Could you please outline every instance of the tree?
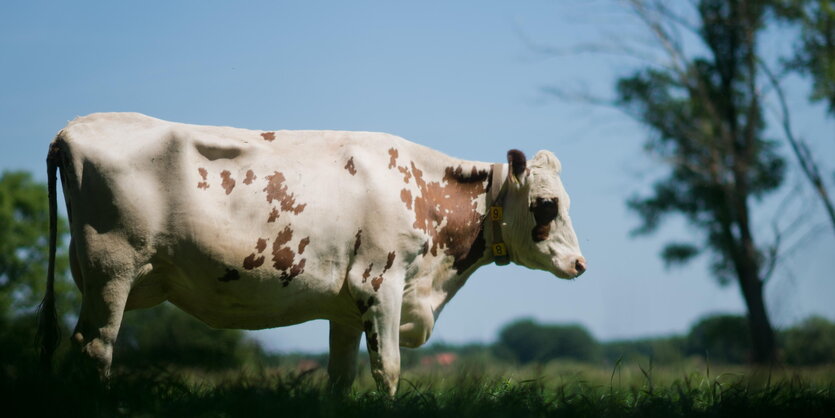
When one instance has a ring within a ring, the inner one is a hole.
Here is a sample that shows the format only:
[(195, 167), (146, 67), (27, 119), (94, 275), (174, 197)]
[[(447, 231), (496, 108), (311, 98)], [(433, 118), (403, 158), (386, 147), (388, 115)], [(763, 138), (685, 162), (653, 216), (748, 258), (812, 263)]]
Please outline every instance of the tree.
[(263, 352), (257, 341), (247, 338), (242, 330), (214, 329), (167, 303), (151, 308), (128, 312), (124, 316), (115, 348), (115, 362), (121, 366), (173, 365), (209, 369), (220, 369), (237, 367), (247, 364), (255, 364), (263, 358)]
[(790, 57), (789, 64), (790, 68), (810, 77), (813, 83), (810, 99), (814, 101), (822, 100), (827, 102), (829, 113), (835, 116), (835, 0), (775, 0), (774, 8), (778, 17), (783, 20), (799, 27), (800, 31), (800, 38), (794, 56)]
[(804, 366), (830, 363), (835, 363), (835, 323), (818, 316), (812, 316), (796, 326), (784, 331), (782, 336), (784, 347), (785, 359), (788, 364)]
[[(45, 290), (48, 255), (48, 227), (47, 186), (32, 179), (31, 173), (20, 171), (7, 171), (0, 174), (0, 363), (4, 370), (29, 369), (29, 363), (34, 360), (35, 353), (34, 346), (36, 323), (35, 311)], [(59, 217), (59, 250), (56, 260), (56, 287), (59, 297), (58, 304), (63, 307), (71, 306), (77, 298), (77, 292), (72, 291), (74, 286), (68, 275), (68, 262), (62, 237), (67, 230), (66, 221)], [(61, 325), (65, 325), (67, 321), (61, 321)]]
[[(829, 114), (835, 117), (835, 0), (774, 0), (768, 3), (778, 19), (792, 23), (800, 28), (800, 40), (793, 56), (789, 58), (787, 68), (811, 77), (813, 83), (810, 98), (813, 101), (827, 100)], [(763, 64), (763, 69), (776, 92), (780, 108), (780, 115), (782, 128), (802, 171), (823, 204), (835, 231), (835, 206), (829, 193), (819, 166), (805, 141), (795, 135), (791, 125), (791, 119), (783, 91), (780, 85), (780, 76)]]
[(696, 6), (699, 23), (695, 31), (707, 50), (704, 56), (693, 58), (686, 57), (678, 40), (670, 33), (669, 11), (662, 3), (633, 0), (631, 5), (665, 48), (673, 63), (667, 67), (642, 69), (617, 82), (618, 104), (649, 128), (652, 134), (646, 143), (647, 150), (661, 157), (670, 170), (667, 176), (655, 183), (649, 196), (634, 196), (627, 204), (641, 217), (642, 225), (634, 232), (644, 234), (656, 231), (665, 216), (672, 213), (682, 214), (698, 230), (701, 243), (689, 241), (668, 243), (662, 252), (663, 259), (670, 265), (685, 263), (706, 249), (712, 256), (712, 272), (721, 284), (738, 283), (747, 308), (752, 344), (752, 361), (765, 364), (776, 359), (775, 337), (763, 296), (763, 288), (775, 255), (757, 244), (751, 224), (751, 204), (777, 188), (783, 179), (785, 161), (776, 153), (776, 142), (763, 136), (764, 124), (758, 86), (760, 68), (757, 55), (758, 37), (764, 25), (765, 11), (763, 2), (751, 0), (699, 0)]
[(559, 358), (583, 361), (597, 361), (601, 352), (599, 345), (586, 329), (579, 325), (542, 325), (531, 319), (522, 319), (506, 325), (500, 332), (498, 341), (495, 348), (498, 354), (512, 359), (523, 364), (533, 362), (538, 362), (542, 363)]
[[(45, 288), (48, 257), (48, 233), (49, 217), (47, 203), (47, 189), (45, 184), (34, 181), (30, 173), (22, 171), (3, 172), (0, 178), (0, 246), (0, 315), (8, 320), (34, 311), (41, 299)], [(61, 249), (56, 258), (57, 294), (62, 295), (61, 305), (67, 305), (73, 301), (74, 293), (70, 289), (73, 285), (68, 275), (68, 261), (62, 239), (68, 230), (65, 219), (59, 217), (58, 247)]]
[(602, 344), (603, 354), (607, 364), (614, 365), (621, 361), (633, 363), (650, 362), (657, 364), (676, 364), (681, 362), (684, 358), (684, 352), (685, 338), (678, 335), (672, 335), (670, 336), (609, 341)]
[(716, 361), (724, 363), (745, 363), (750, 356), (751, 348), (751, 342), (749, 338), (749, 327), (746, 318), (738, 315), (720, 314), (708, 316), (698, 321), (691, 329), (685, 341), (686, 354), (705, 356), (712, 361)]

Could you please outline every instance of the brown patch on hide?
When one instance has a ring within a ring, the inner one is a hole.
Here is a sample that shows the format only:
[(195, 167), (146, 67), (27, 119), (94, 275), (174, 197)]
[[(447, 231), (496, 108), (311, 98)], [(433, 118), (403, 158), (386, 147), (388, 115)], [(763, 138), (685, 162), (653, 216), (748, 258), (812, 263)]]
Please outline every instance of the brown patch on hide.
[(221, 185), (224, 189), (226, 194), (229, 195), (235, 186), (236, 182), (231, 176), (231, 172), (227, 170), (223, 170), (220, 174), (222, 181)]
[(265, 256), (262, 255), (256, 258), (256, 253), (252, 253), (246, 257), (243, 261), (243, 268), (250, 270), (259, 267), (263, 264), (265, 260)]
[(276, 270), (286, 270), (292, 266), (295, 255), (291, 249), (285, 246), (292, 238), (293, 230), (287, 225), (284, 230), (280, 231), (273, 243), (272, 259), (274, 263), (273, 266)]
[(403, 179), (404, 183), (408, 184), (411, 177), (411, 172), (410, 174), (408, 167), (398, 166), (398, 170), (404, 175)]
[(393, 251), (388, 254), (386, 266), (385, 264), (383, 272), (384, 273), (387, 271), (393, 266), (393, 262), (395, 258), (395, 252)]
[(429, 242), (427, 241), (425, 241), (421, 249), (421, 255), (425, 257), (428, 252), (429, 248)]
[(483, 222), (479, 229), (478, 234), (464, 257), (456, 259), (453, 263), (453, 266), (460, 275), (462, 273), (476, 263), (479, 259), (483, 257), (487, 247), (486, 242), (483, 236)]
[(373, 267), (373, 263), (372, 262), (364, 272), (362, 276), (363, 278), (362, 283), (366, 283), (367, 280), (370, 275), (371, 271)]
[(265, 132), (260, 134), (263, 139), (269, 142), (275, 140), (276, 136), (275, 137), (275, 132)]
[(207, 183), (207, 179), (208, 173), (206, 169), (201, 167), (198, 170), (198, 171), (202, 179), (202, 181), (198, 182), (197, 187), (205, 190), (209, 188), (209, 184)]
[(390, 148), (388, 151), (390, 158), (388, 166), (389, 169), (392, 169), (396, 167), (399, 172), (404, 176), (403, 179), (404, 183), (408, 184), (410, 179), (412, 175), (410, 172), (408, 167), (404, 166), (398, 166), (397, 161), (399, 154), (398, 150), (394, 148)]
[(412, 208), (412, 195), (410, 190), (409, 192), (409, 190), (405, 188), (401, 190), (401, 199), (405, 204), (407, 208), (407, 209), (411, 210)]
[(344, 167), (352, 176), (356, 174), (357, 171), (356, 171), (353, 159), (353, 157), (351, 157), (347, 162), (345, 166)]
[(227, 282), (240, 279), (240, 275), (238, 271), (234, 269), (231, 269), (227, 268), (225, 273), (224, 276), (218, 278), (219, 281), (223, 282)]
[(393, 148), (388, 149), (388, 153), (390, 157), (388, 168), (391, 169), (397, 166), (397, 159), (399, 154), (397, 149)]
[(245, 178), (242, 182), (246, 185), (250, 185), (257, 177), (254, 173), (252, 169), (246, 171)]
[[(293, 279), (304, 272), (304, 268), (307, 260), (303, 258), (295, 262), (296, 255), (290, 247), (285, 245), (292, 241), (293, 231), (290, 226), (286, 226), (276, 237), (273, 243), (272, 252), (273, 267), (277, 270), (282, 272), (279, 278), (285, 288)], [(303, 248), (300, 242), (309, 241), (308, 237), (300, 241), (299, 247)]]
[[(287, 282), (293, 278), (297, 276), (303, 272), (306, 263), (306, 259), (301, 259), (299, 262), (291, 267), (289, 274), (290, 277), (287, 280)], [(284, 278), (281, 279), (284, 280)]]
[(271, 203), (275, 200), (279, 202), (281, 210), (285, 212), (292, 212), (297, 215), (303, 211), (307, 204), (296, 204), (294, 193), (288, 193), (288, 186), (285, 184), (286, 178), (281, 172), (275, 171), (273, 175), (267, 176), (268, 184), (263, 190), (266, 194), (267, 203)]
[(273, 207), (271, 211), (267, 220), (268, 223), (275, 222), (275, 221), (280, 215), (280, 214), (277, 208)]
[(251, 270), (260, 266), (264, 263), (265, 259), (265, 255), (257, 256), (263, 253), (267, 246), (267, 242), (264, 238), (259, 238), (256, 244), (255, 248), (258, 253), (252, 253), (246, 257), (243, 261), (243, 269)]
[(415, 215), (414, 228), (421, 230), (428, 234), (432, 241), (429, 250), (433, 256), (437, 256), (439, 249), (454, 259), (453, 265), (460, 274), (476, 261), (470, 255), (474, 245), (482, 245), (476, 242), (481, 236), (481, 215), (477, 210), (479, 200), (483, 199), (489, 175), (488, 170), (480, 170), (473, 166), (468, 172), (461, 167), (446, 167), (441, 182), (426, 182), (421, 171), (411, 161), (411, 168), (419, 193), (414, 199), (413, 208)]
[(309, 243), (310, 241), (309, 237), (306, 237), (299, 242), (298, 250), (298, 254), (303, 254), (304, 251), (306, 247)]
[(361, 237), (362, 229), (359, 229), (355, 236), (355, 241), (353, 249), (353, 255), (356, 256), (361, 244)]
[[(387, 261), (382, 271), (378, 276), (374, 277), (371, 281), (372, 287), (375, 292), (378, 291), (384, 279), (384, 275), (393, 265), (395, 257), (395, 252), (393, 251), (388, 254)], [(371, 265), (366, 272), (370, 275)]]
[(357, 302), (357, 306), (359, 310), (361, 315), (365, 314), (370, 308), (370, 307), (376, 303), (376, 300), (373, 295), (368, 297), (367, 301), (358, 300)]
[(378, 333), (373, 332), (373, 322), (366, 320), (368, 321), (364, 321), (363, 325), (369, 350), (376, 352), (379, 352), (379, 346)]

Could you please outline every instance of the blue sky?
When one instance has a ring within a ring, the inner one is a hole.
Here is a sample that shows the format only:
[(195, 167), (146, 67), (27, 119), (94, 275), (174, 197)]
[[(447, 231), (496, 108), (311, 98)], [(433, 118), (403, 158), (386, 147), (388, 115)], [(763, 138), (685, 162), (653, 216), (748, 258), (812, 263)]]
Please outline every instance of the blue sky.
[[(581, 323), (601, 340), (683, 332), (700, 316), (713, 312), (744, 312), (737, 286), (719, 287), (710, 277), (704, 257), (684, 268), (665, 270), (657, 254), (668, 239), (694, 237), (697, 233), (675, 218), (654, 237), (632, 239), (627, 232), (638, 224), (637, 217), (626, 210), (624, 201), (663, 173), (663, 165), (641, 152), (646, 130), (617, 111), (553, 98), (541, 92), (546, 85), (610, 96), (616, 77), (635, 69), (641, 62), (621, 55), (571, 53), (547, 57), (533, 50), (525, 38), (563, 50), (589, 43), (608, 44), (614, 39), (642, 39), (640, 29), (616, 1), (442, 2), (236, 2), (226, 1), (130, 2), (27, 2), (0, 3), (0, 170), (28, 169), (45, 181), (44, 159), (49, 141), (73, 117), (99, 111), (136, 111), (172, 121), (262, 129), (339, 129), (389, 132), (467, 160), (502, 161), (508, 148), (519, 148), (531, 155), (540, 149), (552, 149), (564, 164), (563, 179), (572, 198), (572, 218), (590, 268), (578, 281), (561, 281), (545, 273), (517, 267), (487, 267), (478, 271), (442, 313), (431, 341), (491, 341), (502, 324), (525, 315), (543, 321)], [(781, 266), (766, 290), (774, 323), (785, 326), (814, 313), (835, 319), (834, 240), (830, 229), (805, 241)], [(806, 105), (807, 83), (791, 79), (788, 92), (798, 131), (812, 142), (827, 172), (835, 170), (835, 123), (824, 118), (821, 107)], [(764, 242), (771, 237), (771, 221), (785, 219), (808, 204), (811, 215), (803, 226), (806, 230), (825, 220), (815, 200), (795, 199), (791, 213), (776, 213), (784, 196), (809, 196), (809, 191), (791, 192), (799, 177), (793, 173), (782, 191), (764, 202), (755, 214), (756, 231)], [(327, 324), (317, 322), (254, 333), (271, 348), (324, 350), (327, 344)], [(791, 47), (779, 32), (766, 40), (777, 49)]]

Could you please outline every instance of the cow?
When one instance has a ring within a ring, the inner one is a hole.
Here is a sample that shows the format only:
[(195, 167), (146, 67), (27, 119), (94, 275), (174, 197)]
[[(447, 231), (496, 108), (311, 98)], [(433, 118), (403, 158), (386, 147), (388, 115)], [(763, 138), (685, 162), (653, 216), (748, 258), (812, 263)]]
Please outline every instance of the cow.
[(483, 265), (513, 263), (571, 280), (587, 269), (569, 215), (570, 199), (560, 179), (561, 163), (550, 151), (540, 151), (529, 162), (521, 151), (509, 150), (507, 164), (464, 161), (386, 133), (332, 131), (262, 131), (172, 123), (136, 113), (100, 113), (74, 119), (51, 142), (47, 159), (50, 214), (50, 251), (47, 287), (41, 311), (42, 357), (47, 363), (57, 343), (53, 289), (56, 237), (56, 175), (60, 173), (70, 227), (69, 257), (72, 276), (82, 293), (81, 310), (71, 340), (106, 379), (123, 312), (169, 302), (214, 328), (261, 329), (292, 325), (316, 319), (329, 320), (329, 382), (335, 392), (349, 391), (356, 374), (358, 346), (364, 333), (373, 377), (381, 392), (395, 395), (400, 375), (400, 346), (417, 347), (427, 342), (440, 312), (473, 272)]

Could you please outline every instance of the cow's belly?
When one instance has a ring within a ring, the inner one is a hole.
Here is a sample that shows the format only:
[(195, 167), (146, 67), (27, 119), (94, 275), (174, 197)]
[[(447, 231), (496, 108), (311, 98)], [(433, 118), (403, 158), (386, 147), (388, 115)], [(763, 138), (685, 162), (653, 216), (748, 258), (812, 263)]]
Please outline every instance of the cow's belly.
[(215, 269), (206, 266), (212, 262), (207, 261), (189, 266), (160, 265), (157, 269), (162, 274), (150, 280), (164, 280), (168, 300), (180, 308), (215, 328), (260, 329), (292, 325), (315, 319), (328, 319), (342, 314), (339, 292), (340, 284), (334, 277), (341, 277), (324, 272), (320, 269), (311, 269), (288, 282), (276, 274), (268, 274), (258, 271), (241, 271), (217, 276)]

